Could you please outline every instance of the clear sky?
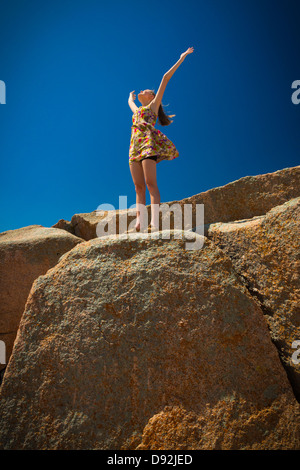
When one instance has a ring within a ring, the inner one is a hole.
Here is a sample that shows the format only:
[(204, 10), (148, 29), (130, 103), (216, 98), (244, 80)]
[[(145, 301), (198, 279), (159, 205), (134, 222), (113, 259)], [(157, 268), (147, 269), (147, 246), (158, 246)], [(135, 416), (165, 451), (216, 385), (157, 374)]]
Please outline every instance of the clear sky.
[[(177, 147), (180, 156), (172, 161), (162, 161), (157, 166), (157, 178), (162, 202), (179, 200), (238, 179), (244, 176), (262, 174), (298, 165), (300, 144), (300, 106), (292, 103), (292, 82), (300, 79), (300, 0), (155, 0), (142, 2), (133, 0), (0, 0), (0, 79), (6, 84), (6, 104), (0, 106), (0, 127), (1, 215), (0, 232), (35, 224), (50, 227), (60, 219), (70, 220), (73, 214), (91, 212), (104, 202), (119, 208), (119, 196), (127, 196), (127, 208), (135, 204), (135, 193), (128, 163), (132, 117), (127, 98), (131, 90), (157, 89), (164, 73), (171, 68), (188, 47), (194, 47), (194, 53), (188, 55), (168, 83), (162, 103), (168, 114), (177, 114), (172, 124), (164, 127), (155, 124)], [(150, 196), (147, 190), (146, 203), (150, 205)]]

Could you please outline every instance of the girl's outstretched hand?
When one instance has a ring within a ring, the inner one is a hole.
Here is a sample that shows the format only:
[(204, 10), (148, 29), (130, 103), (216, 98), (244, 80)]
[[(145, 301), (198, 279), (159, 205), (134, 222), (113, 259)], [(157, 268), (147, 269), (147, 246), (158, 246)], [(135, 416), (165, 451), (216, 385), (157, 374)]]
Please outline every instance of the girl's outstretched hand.
[(185, 58), (187, 55), (192, 53), (193, 51), (194, 53), (194, 49), (195, 48), (191, 47), (187, 49), (187, 51), (181, 54), (180, 58)]
[(135, 90), (134, 89), (131, 93), (130, 91), (129, 100), (130, 98), (133, 102), (136, 98), (136, 95), (134, 93)]

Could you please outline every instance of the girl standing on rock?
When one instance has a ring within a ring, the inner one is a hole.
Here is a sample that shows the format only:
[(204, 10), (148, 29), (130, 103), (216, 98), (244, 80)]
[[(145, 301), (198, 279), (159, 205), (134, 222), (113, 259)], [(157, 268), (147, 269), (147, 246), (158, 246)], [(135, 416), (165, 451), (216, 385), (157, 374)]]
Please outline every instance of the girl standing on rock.
[(171, 77), (187, 55), (193, 52), (193, 48), (191, 46), (187, 51), (181, 54), (180, 58), (170, 70), (164, 74), (157, 93), (152, 90), (147, 89), (139, 93), (138, 98), (142, 106), (138, 108), (134, 102), (136, 97), (133, 90), (129, 95), (128, 103), (133, 113), (132, 122), (133, 120), (129, 152), (129, 165), (136, 192), (136, 202), (137, 216), (135, 230), (139, 231), (144, 225), (142, 218), (143, 212), (139, 210), (139, 205), (146, 205), (146, 184), (150, 194), (151, 202), (151, 222), (148, 227), (148, 231), (154, 230), (158, 229), (158, 211), (160, 200), (160, 195), (156, 178), (156, 164), (163, 160), (172, 160), (178, 157), (179, 153), (174, 144), (160, 131), (154, 128), (158, 116), (158, 123), (163, 126), (168, 125), (172, 122), (169, 118), (174, 117), (174, 115), (167, 116), (164, 111), (161, 102), (167, 84)]

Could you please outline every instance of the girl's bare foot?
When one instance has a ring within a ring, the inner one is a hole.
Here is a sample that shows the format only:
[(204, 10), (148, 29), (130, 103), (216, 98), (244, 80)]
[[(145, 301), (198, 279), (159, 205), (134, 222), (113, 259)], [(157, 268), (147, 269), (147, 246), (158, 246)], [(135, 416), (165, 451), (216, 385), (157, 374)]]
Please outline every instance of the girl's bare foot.
[(154, 232), (159, 231), (159, 228), (154, 225), (150, 223), (148, 226), (148, 233), (150, 232)]

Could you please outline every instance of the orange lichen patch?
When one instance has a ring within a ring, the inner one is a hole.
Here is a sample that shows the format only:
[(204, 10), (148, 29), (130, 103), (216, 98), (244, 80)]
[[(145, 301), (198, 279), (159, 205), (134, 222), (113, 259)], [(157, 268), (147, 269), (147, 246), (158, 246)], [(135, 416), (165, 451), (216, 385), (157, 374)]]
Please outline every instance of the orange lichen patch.
[[(270, 407), (259, 410), (254, 409), (244, 400), (234, 395), (220, 401), (212, 407), (208, 404), (206, 408), (201, 413), (178, 406), (168, 406), (162, 411), (152, 417), (144, 428), (142, 438), (135, 450), (235, 450), (239, 449), (250, 450), (263, 450), (267, 449), (278, 450), (298, 449), (300, 442), (300, 418), (298, 406), (289, 405), (286, 397), (276, 400)], [(284, 431), (284, 426), (288, 426), (289, 421), (294, 422), (295, 417), (297, 418), (293, 428)]]
[(106, 303), (103, 305), (107, 312), (112, 313), (112, 314), (116, 312), (116, 310), (113, 304), (111, 303)]

